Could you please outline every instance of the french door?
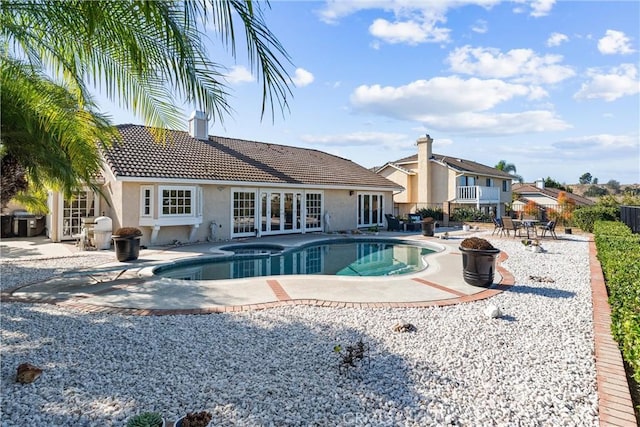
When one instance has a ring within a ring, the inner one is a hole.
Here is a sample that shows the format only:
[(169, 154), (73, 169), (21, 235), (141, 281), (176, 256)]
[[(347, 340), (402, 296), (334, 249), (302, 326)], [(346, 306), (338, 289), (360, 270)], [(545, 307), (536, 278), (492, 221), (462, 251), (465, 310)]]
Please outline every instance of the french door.
[(302, 192), (294, 192), (270, 190), (262, 190), (260, 198), (260, 229), (262, 234), (276, 234), (283, 233), (300, 232), (303, 226), (302, 215)]
[(358, 227), (381, 225), (383, 224), (383, 216), (384, 212), (383, 207), (383, 194), (367, 193), (358, 193)]
[(61, 240), (69, 240), (77, 238), (82, 231), (83, 223), (83, 219), (98, 216), (99, 208), (99, 199), (95, 193), (89, 189), (85, 191), (80, 191), (70, 199), (61, 200), (60, 212), (62, 213), (59, 218), (58, 226), (61, 231), (59, 234)]

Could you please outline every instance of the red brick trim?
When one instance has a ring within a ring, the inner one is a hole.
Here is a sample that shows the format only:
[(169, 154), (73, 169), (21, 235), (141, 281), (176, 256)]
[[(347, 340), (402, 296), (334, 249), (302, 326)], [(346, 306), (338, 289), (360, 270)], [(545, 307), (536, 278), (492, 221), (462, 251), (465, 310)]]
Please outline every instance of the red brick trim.
[(442, 291), (450, 293), (459, 297), (463, 297), (467, 295), (466, 294), (439, 284), (423, 279), (417, 278), (413, 278), (412, 280), (417, 282), (434, 288)]
[(600, 263), (597, 258), (597, 251), (594, 241), (589, 241), (589, 259), (593, 305), (594, 341), (596, 364), (596, 375), (598, 395), (600, 427), (618, 426), (622, 427), (638, 425), (634, 411), (621, 354), (617, 344), (611, 334), (611, 312), (604, 278)]
[(275, 295), (279, 302), (280, 301), (291, 300), (291, 298), (281, 285), (277, 280), (267, 280), (267, 283)]

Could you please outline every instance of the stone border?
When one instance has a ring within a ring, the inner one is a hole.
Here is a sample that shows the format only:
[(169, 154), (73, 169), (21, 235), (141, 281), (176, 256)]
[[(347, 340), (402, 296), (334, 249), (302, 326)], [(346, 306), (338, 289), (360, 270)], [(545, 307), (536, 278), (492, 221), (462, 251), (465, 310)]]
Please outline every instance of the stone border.
[(621, 354), (618, 346), (611, 334), (611, 313), (606, 286), (601, 266), (597, 258), (597, 250), (594, 240), (589, 240), (589, 258), (592, 294), (595, 354), (600, 426), (617, 426), (624, 427), (640, 425), (636, 418)]

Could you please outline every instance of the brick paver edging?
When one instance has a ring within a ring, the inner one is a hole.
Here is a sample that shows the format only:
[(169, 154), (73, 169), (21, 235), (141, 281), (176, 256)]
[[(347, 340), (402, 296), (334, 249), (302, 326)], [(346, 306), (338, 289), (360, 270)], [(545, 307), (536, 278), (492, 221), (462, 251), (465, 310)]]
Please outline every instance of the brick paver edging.
[(597, 258), (597, 251), (595, 243), (592, 239), (589, 243), (589, 257), (593, 305), (594, 339), (597, 385), (599, 404), (599, 412), (600, 426), (614, 427), (615, 426), (626, 427), (639, 425), (635, 416), (628, 383), (619, 347), (611, 334), (611, 312), (604, 278), (600, 263)]

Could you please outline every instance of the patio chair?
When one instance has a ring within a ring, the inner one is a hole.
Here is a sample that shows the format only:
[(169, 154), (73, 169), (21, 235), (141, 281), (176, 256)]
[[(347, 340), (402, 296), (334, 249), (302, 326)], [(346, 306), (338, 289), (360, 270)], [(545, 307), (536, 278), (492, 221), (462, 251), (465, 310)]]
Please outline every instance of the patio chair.
[(516, 236), (520, 237), (520, 231), (522, 228), (521, 224), (516, 223), (509, 217), (503, 217), (502, 219), (503, 227), (503, 231), (506, 232), (507, 236), (510, 236), (510, 232), (513, 231), (513, 237), (515, 238)]
[(549, 221), (548, 223), (544, 225), (539, 227), (542, 232), (540, 237), (545, 237), (548, 232), (551, 235), (553, 239), (557, 239), (557, 234), (556, 236), (555, 230), (556, 222), (554, 221)]
[(407, 223), (402, 226), (406, 228), (406, 231), (420, 231), (422, 224), (421, 226), (422, 217), (418, 214), (409, 214)]
[(387, 230), (390, 231), (403, 231), (403, 229), (401, 221), (397, 218), (390, 214), (385, 214), (385, 217), (387, 221)]
[(496, 217), (492, 218), (494, 225), (494, 229), (492, 233), (493, 236), (496, 232), (497, 232), (500, 237), (505, 232), (502, 220), (501, 218), (494, 218)]

